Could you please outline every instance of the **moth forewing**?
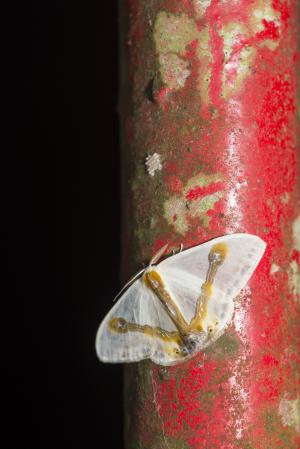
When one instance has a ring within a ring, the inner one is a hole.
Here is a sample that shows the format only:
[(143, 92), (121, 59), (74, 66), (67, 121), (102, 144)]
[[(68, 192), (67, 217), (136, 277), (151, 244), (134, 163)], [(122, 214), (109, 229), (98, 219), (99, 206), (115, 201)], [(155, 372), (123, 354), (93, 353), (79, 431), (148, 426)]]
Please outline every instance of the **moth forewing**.
[[(171, 319), (163, 308), (155, 294), (145, 284), (141, 277), (129, 287), (103, 320), (98, 330), (96, 338), (96, 351), (100, 360), (106, 362), (129, 362), (141, 360), (147, 358), (155, 358), (159, 364), (164, 357), (162, 350), (163, 340), (151, 334), (151, 329), (160, 328), (168, 332), (177, 331)], [(137, 326), (134, 330), (130, 330), (133, 326)]]
[(169, 273), (174, 269), (180, 269), (181, 273), (181, 281), (184, 286), (184, 275), (189, 274), (201, 279), (204, 281), (206, 277), (208, 266), (208, 257), (212, 248), (220, 244), (225, 245), (227, 249), (224, 262), (216, 274), (214, 286), (221, 292), (225, 294), (230, 286), (233, 290), (229, 292), (229, 296), (235, 297), (247, 282), (260, 260), (265, 250), (266, 245), (264, 241), (258, 237), (250, 234), (233, 234), (217, 238), (202, 244), (183, 251), (162, 261), (158, 266), (160, 270), (168, 269)]

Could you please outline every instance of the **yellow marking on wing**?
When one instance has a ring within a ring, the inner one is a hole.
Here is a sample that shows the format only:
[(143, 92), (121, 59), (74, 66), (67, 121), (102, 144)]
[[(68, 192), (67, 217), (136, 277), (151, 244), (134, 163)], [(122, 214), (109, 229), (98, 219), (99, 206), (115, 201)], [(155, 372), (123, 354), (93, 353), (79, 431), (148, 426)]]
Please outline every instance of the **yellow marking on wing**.
[(227, 255), (228, 251), (228, 245), (224, 243), (218, 243), (212, 246), (211, 253), (219, 253), (221, 257), (223, 263)]
[(207, 314), (207, 303), (202, 303), (199, 308), (199, 309), (192, 320), (191, 321), (188, 327), (188, 331), (191, 332), (195, 331), (200, 332), (202, 332), (204, 330), (203, 325), (203, 320), (206, 318)]
[(128, 332), (128, 323), (125, 319), (117, 317), (114, 317), (109, 321), (108, 326), (111, 330), (117, 333), (124, 333)]
[(152, 338), (158, 338), (166, 342), (174, 343), (178, 345), (182, 344), (182, 339), (177, 331), (166, 331), (159, 327), (153, 327), (149, 325), (141, 325), (134, 323), (130, 323), (126, 320), (122, 318), (118, 317), (114, 317), (109, 321), (108, 325), (111, 330), (117, 333), (138, 332)]
[(172, 296), (170, 292), (168, 292), (160, 275), (154, 270), (145, 272), (143, 279), (145, 283), (156, 295), (162, 304), (169, 316), (172, 320), (178, 330), (179, 334), (183, 335), (186, 331), (187, 327), (187, 323), (180, 309), (177, 304), (173, 301)]
[(158, 287), (164, 287), (164, 284), (161, 277), (158, 273), (157, 271), (153, 270), (152, 271), (148, 271), (144, 274), (143, 279), (145, 284), (150, 288), (153, 283), (158, 285), (156, 286)]
[(202, 292), (206, 297), (210, 297), (212, 295), (213, 289), (213, 284), (210, 282), (204, 282), (201, 288)]

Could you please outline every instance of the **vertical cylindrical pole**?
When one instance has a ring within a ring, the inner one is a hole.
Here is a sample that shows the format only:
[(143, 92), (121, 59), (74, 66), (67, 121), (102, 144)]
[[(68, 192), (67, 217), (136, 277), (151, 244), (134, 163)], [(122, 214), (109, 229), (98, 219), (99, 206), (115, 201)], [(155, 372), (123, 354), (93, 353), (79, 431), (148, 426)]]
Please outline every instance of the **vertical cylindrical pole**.
[(300, 223), (296, 139), (297, 117), (296, 94), (296, 66), (298, 62), (298, 6), (296, 0), (152, 0), (127, 0), (129, 27), (121, 36), (124, 51), (122, 108), (123, 112), (124, 208), (123, 234), (124, 238), (123, 264), (124, 274), (130, 275), (164, 243), (171, 242), (174, 248), (191, 246), (227, 233), (248, 232), (259, 236), (268, 243), (265, 256), (245, 289), (235, 303), (235, 313), (229, 328), (215, 343), (188, 362), (169, 368), (158, 366), (149, 361), (127, 366), (125, 375), (126, 439), (127, 449), (276, 449), (299, 449), (300, 417), (299, 371), (300, 309), (299, 285)]

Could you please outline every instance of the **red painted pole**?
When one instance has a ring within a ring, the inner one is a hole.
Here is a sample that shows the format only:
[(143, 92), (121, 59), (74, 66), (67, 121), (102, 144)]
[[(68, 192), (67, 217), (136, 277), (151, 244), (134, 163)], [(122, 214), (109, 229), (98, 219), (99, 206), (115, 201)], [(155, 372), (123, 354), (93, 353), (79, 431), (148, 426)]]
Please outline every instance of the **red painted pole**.
[(296, 67), (298, 63), (298, 3), (294, 0), (150, 0), (128, 0), (129, 31), (123, 33), (124, 47), (123, 79), (126, 85), (122, 95), (124, 140), (124, 256), (123, 267), (127, 277), (148, 260), (163, 243), (172, 242), (176, 248), (182, 243), (188, 247), (227, 233), (248, 232), (259, 236), (267, 242), (266, 254), (244, 291), (236, 301), (233, 322), (221, 338), (189, 362), (169, 368), (158, 366), (148, 361), (126, 367), (126, 449), (300, 449), (299, 343), (300, 339), (299, 296), (300, 219), (299, 206), (299, 157), (296, 150), (297, 109), (296, 104)]

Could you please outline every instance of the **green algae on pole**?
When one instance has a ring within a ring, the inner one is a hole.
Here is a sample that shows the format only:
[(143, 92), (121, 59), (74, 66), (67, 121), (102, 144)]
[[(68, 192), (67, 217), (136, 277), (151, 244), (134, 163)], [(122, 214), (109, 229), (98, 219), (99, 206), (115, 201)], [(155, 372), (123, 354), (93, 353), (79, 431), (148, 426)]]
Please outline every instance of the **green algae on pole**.
[[(123, 78), (127, 84), (123, 91), (123, 152), (124, 170), (123, 271), (125, 279), (164, 244), (172, 241), (175, 247), (190, 247), (221, 235), (244, 231), (260, 236), (268, 245), (262, 263), (237, 302), (232, 324), (223, 336), (189, 362), (169, 368), (159, 367), (147, 361), (126, 367), (126, 449), (156, 449), (160, 447), (187, 449), (254, 449), (299, 449), (299, 306), (299, 190), (299, 157), (296, 147), (296, 68), (299, 58), (297, 43), (299, 37), (298, 4), (295, 0), (244, 0), (228, 2), (213, 0), (129, 0), (121, 4), (121, 10), (127, 6), (128, 34), (121, 35), (127, 66), (123, 65)], [(150, 175), (145, 164), (147, 155), (159, 154), (160, 168)]]

